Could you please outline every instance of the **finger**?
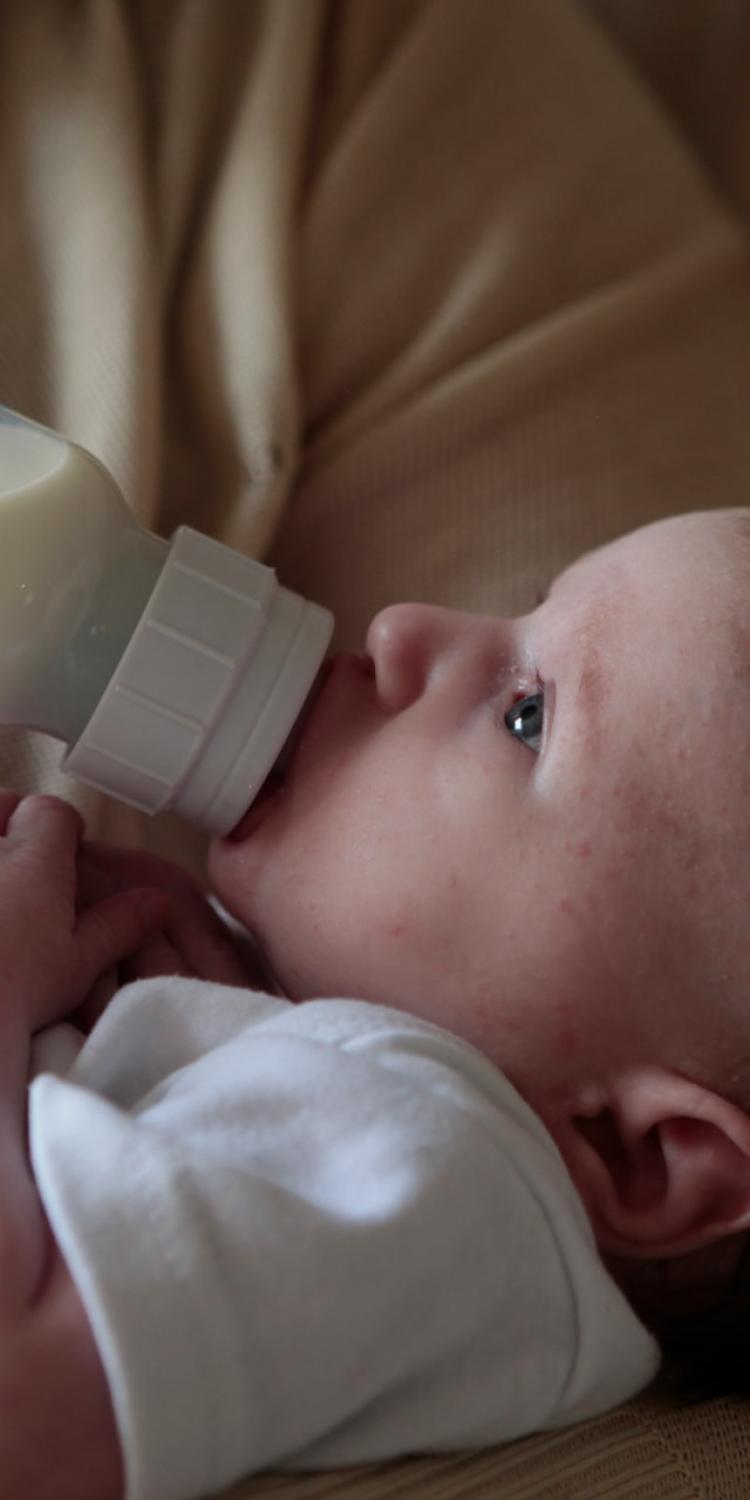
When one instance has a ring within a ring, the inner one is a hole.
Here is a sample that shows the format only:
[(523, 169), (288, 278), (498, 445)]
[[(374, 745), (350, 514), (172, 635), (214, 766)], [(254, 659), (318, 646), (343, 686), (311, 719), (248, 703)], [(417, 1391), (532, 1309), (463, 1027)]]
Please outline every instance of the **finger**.
[(156, 887), (166, 891), (181, 890), (186, 884), (192, 895), (190, 877), (172, 879), (164, 867), (173, 868), (178, 878), (184, 874), (176, 865), (172, 867), (170, 862), (140, 851), (100, 844), (85, 840), (80, 843), (77, 856), (77, 903), (79, 908), (86, 907), (107, 896), (136, 887)]
[(188, 963), (190, 971), (198, 977), (229, 985), (246, 985), (247, 973), (233, 941), (224, 924), (202, 895), (200, 899), (188, 904), (184, 898), (174, 906), (168, 926), (169, 937)]
[(4, 836), (6, 833), (8, 822), (11, 816), (20, 802), (21, 798), (20, 794), (8, 788), (0, 787), (0, 836)]
[(205, 892), (199, 881), (183, 867), (173, 861), (146, 850), (129, 848), (86, 840), (81, 847), (91, 870), (99, 870), (118, 882), (118, 888), (122, 889), (134, 885), (147, 885), (178, 892), (203, 896)]
[(74, 907), (76, 888), (75, 855), (84, 825), (80, 813), (70, 804), (55, 796), (35, 795), (21, 799), (9, 819), (6, 830), (8, 852), (29, 862), (35, 873), (54, 884), (57, 897), (72, 911)]
[(194, 876), (171, 861), (146, 851), (129, 849), (86, 841), (81, 847), (79, 863), (81, 889), (90, 902), (100, 880), (99, 895), (107, 894), (112, 888), (123, 889), (134, 883), (155, 885), (176, 894), (169, 920), (167, 935), (184, 964), (180, 972), (230, 985), (247, 984), (247, 971), (226, 928), (207, 901), (206, 893)]
[(71, 1013), (70, 1021), (87, 1035), (108, 1006), (120, 986), (117, 968), (113, 966), (99, 975), (85, 999), (75, 1012)]
[(123, 984), (137, 980), (165, 976), (195, 977), (194, 972), (175, 946), (165, 936), (157, 936), (140, 950), (120, 964), (120, 977)]
[(80, 845), (77, 856), (76, 874), (77, 878), (76, 901), (79, 910), (129, 887), (127, 882), (90, 856), (89, 846), (85, 842)]
[(83, 818), (76, 808), (57, 796), (43, 795), (32, 795), (19, 800), (7, 823), (6, 834), (16, 844), (32, 843), (51, 857), (74, 856), (84, 828)]
[[(203, 888), (192, 875), (178, 864), (142, 849), (124, 849), (113, 844), (90, 843), (88, 839), (81, 847), (78, 863), (80, 874), (80, 904), (85, 906), (117, 889), (125, 889), (130, 885), (155, 885), (174, 893), (175, 899), (169, 916), (167, 937), (171, 946), (171, 957), (180, 959), (180, 974), (193, 975), (200, 980), (214, 980), (218, 984), (248, 984), (248, 971), (223, 923), (208, 902)], [(166, 950), (162, 950), (159, 957), (153, 956), (153, 964), (166, 963)], [(153, 968), (154, 974), (166, 974), (166, 968)]]
[(78, 968), (76, 977), (80, 988), (90, 988), (103, 971), (126, 959), (145, 946), (166, 923), (169, 913), (169, 898), (162, 892), (147, 888), (139, 888), (110, 896), (80, 912), (77, 919), (74, 935), (77, 950)]

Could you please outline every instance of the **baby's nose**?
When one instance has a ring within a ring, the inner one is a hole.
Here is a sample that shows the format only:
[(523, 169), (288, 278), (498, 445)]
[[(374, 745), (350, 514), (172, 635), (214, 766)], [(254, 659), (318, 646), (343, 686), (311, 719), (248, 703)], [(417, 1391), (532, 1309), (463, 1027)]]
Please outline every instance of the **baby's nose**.
[(387, 607), (378, 613), (371, 622), (366, 639), (366, 649), (374, 664), (377, 693), (380, 704), (387, 712), (396, 713), (410, 706), (424, 691), (431, 673), (454, 641), (461, 616), (457, 611), (428, 605), (405, 603)]

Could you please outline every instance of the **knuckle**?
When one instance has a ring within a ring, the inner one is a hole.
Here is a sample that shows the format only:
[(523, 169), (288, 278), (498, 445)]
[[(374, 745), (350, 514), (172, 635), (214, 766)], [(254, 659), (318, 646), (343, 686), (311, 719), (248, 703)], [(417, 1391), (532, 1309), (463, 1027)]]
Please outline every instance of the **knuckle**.
[(53, 794), (45, 793), (35, 793), (23, 799), (24, 805), (37, 815), (64, 818), (82, 827), (84, 822), (82, 815), (72, 804)]
[(39, 811), (74, 811), (71, 805), (56, 795), (47, 793), (33, 793), (23, 800)]

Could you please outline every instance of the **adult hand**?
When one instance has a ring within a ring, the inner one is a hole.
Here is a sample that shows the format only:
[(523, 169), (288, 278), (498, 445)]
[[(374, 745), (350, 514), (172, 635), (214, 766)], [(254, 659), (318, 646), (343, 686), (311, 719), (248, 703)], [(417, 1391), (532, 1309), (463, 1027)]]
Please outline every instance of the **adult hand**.
[(87, 841), (81, 846), (78, 863), (79, 899), (84, 903), (147, 886), (161, 889), (169, 899), (169, 913), (161, 931), (151, 934), (138, 949), (123, 957), (109, 973), (101, 977), (76, 1019), (85, 1031), (90, 1029), (118, 987), (135, 979), (168, 976), (192, 977), (247, 988), (257, 980), (241, 955), (229, 931), (209, 903), (204, 890), (196, 879), (174, 862), (148, 852)]
[(82, 907), (77, 899), (77, 855), (84, 824), (74, 807), (54, 796), (22, 796), (0, 787), (0, 1007), (22, 1007), (31, 1032), (65, 1017), (84, 999), (101, 974), (133, 952), (143, 950), (167, 919), (170, 898), (164, 889), (144, 889), (148, 881), (130, 882), (127, 888), (108, 891)]

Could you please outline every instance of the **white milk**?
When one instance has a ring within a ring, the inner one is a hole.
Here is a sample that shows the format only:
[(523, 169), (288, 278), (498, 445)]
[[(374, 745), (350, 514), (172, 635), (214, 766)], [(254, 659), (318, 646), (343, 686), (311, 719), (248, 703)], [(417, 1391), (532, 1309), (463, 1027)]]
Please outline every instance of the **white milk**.
[(92, 713), (131, 636), (165, 560), (169, 544), (136, 526), (108, 473), (91, 456), (52, 432), (0, 408), (0, 723), (42, 729), (67, 741), (75, 740)]
[(320, 668), (334, 627), (331, 612), (278, 585), (274, 570), (182, 525), (168, 543), (141, 528), (130, 514), (112, 479), (94, 457), (55, 434), (0, 407), (0, 724), (40, 729), (70, 744), (63, 765), (74, 776), (149, 813), (171, 810), (213, 833), (226, 833), (237, 824), (280, 755)]

